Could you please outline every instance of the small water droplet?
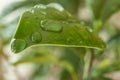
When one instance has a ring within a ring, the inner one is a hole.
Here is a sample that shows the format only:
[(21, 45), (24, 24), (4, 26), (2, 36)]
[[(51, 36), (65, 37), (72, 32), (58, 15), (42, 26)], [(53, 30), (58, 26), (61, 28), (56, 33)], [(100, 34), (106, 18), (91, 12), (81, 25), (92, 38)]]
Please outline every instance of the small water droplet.
[(39, 8), (44, 9), (48, 8), (44, 5), (42, 4), (38, 5), (35, 5), (34, 8)]
[(33, 42), (37, 43), (41, 41), (42, 39), (42, 37), (40, 32), (35, 32), (33, 33), (31, 38)]
[(26, 41), (22, 39), (15, 39), (13, 40), (12, 40), (11, 44), (11, 48), (12, 52), (16, 53), (20, 52), (25, 49), (26, 45)]
[(64, 9), (60, 4), (56, 3), (51, 3), (46, 6), (48, 7), (54, 8), (60, 11), (63, 11)]
[(62, 30), (62, 26), (60, 22), (52, 20), (42, 20), (41, 22), (41, 26), (43, 30), (52, 31), (56, 32), (60, 32)]

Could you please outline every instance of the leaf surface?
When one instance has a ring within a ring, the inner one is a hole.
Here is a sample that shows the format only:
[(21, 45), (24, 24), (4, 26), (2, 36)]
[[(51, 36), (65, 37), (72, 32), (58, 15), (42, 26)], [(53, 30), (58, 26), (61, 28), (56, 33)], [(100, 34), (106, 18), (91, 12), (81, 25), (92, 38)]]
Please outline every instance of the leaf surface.
[(64, 8), (60, 6), (61, 5), (54, 3), (52, 3), (45, 6), (46, 5), (37, 5), (29, 10), (23, 13), (19, 22), (17, 30), (12, 41), (11, 46), (13, 52), (17, 53), (23, 50), (28, 47), (32, 46), (33, 45), (42, 45), (57, 46), (74, 47), (84, 47), (89, 48), (104, 49), (105, 47), (105, 45), (103, 41), (98, 37), (91, 32), (89, 32), (81, 23), (80, 25), (80, 21), (74, 17), (68, 12), (64, 10)]

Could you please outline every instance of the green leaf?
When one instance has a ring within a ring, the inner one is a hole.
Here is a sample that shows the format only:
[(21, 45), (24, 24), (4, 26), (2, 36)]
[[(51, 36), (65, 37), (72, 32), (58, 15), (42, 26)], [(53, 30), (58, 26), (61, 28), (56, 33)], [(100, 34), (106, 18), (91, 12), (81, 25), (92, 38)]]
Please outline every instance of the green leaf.
[(17, 53), (23, 50), (28, 47), (32, 46), (33, 45), (42, 45), (57, 46), (74, 47), (84, 47), (88, 48), (103, 49), (105, 48), (105, 45), (103, 41), (91, 32), (90, 32), (82, 25), (81, 25), (79, 20), (75, 18), (69, 13), (62, 8), (59, 4), (52, 3), (45, 6), (46, 5), (37, 5), (29, 10), (23, 13), (19, 22), (17, 30), (13, 38), (11, 46), (13, 52)]
[(99, 20), (100, 18), (103, 22), (107, 20), (116, 12), (120, 10), (120, 0), (92, 0), (91, 3), (92, 9), (96, 19)]

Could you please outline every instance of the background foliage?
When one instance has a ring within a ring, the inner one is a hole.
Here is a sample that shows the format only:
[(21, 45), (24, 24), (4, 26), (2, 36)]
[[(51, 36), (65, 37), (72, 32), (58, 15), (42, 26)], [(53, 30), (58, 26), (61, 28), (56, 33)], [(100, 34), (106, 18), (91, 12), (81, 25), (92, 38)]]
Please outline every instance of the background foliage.
[[(6, 74), (4, 70), (8, 71), (8, 68), (16, 73), (17, 73), (18, 67), (19, 66), (24, 64), (21, 63), (25, 63), (28, 68), (28, 64), (29, 62), (31, 67), (32, 65), (32, 68), (30, 68), (29, 72), (23, 72), (27, 74), (29, 73), (31, 74), (24, 76), (19, 75), (21, 74), (13, 75), (17, 77), (17, 79), (16, 80), (46, 80), (94, 80), (115, 80), (113, 76), (114, 76), (113, 72), (119, 72), (120, 67), (120, 33), (119, 28), (120, 30), (120, 25), (116, 24), (118, 22), (119, 24), (119, 19), (116, 20), (112, 19), (115, 16), (119, 17), (120, 1), (118, 0), (26, 0), (22, 1), (17, 1), (5, 7), (1, 15), (0, 16), (0, 80), (8, 80)], [(95, 35), (99, 35), (105, 42), (107, 47), (103, 50), (105, 51), (101, 51), (94, 49), (82, 48), (76, 47), (78, 48), (68, 47), (55, 47), (51, 46), (51, 47), (36, 46), (26, 49), (28, 50), (23, 51), (19, 54), (15, 54), (20, 56), (16, 58), (18, 59), (13, 61), (12, 62), (12, 58), (16, 56), (12, 55), (13, 57), (11, 58), (10, 54), (14, 54), (8, 50), (8, 46), (10, 47), (9, 45), (16, 28), (19, 19), (21, 14), (26, 10), (32, 7), (37, 4), (47, 4), (52, 2), (56, 2), (60, 4), (68, 11), (73, 15), (81, 20), (81, 24), (83, 25), (90, 31), (92, 30)], [(8, 20), (11, 15), (13, 19), (9, 21)], [(14, 65), (14, 69), (13, 71), (13, 67)]]

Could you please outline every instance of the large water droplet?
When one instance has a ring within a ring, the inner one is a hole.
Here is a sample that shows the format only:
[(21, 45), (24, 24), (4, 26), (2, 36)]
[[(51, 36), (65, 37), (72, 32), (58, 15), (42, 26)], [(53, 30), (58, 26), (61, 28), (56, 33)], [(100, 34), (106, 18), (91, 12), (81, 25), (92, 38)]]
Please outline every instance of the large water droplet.
[(40, 42), (42, 39), (41, 33), (39, 32), (34, 32), (32, 35), (32, 41), (36, 43)]
[(21, 39), (14, 39), (13, 41), (12, 39), (11, 48), (12, 52), (16, 53), (20, 52), (25, 49), (26, 45), (26, 44), (25, 40)]
[(62, 26), (60, 22), (52, 20), (42, 20), (41, 22), (41, 26), (43, 29), (44, 30), (50, 31), (59, 32), (62, 30)]
[(56, 3), (51, 3), (46, 6), (48, 7), (54, 8), (60, 11), (63, 11), (64, 9), (60, 4)]

